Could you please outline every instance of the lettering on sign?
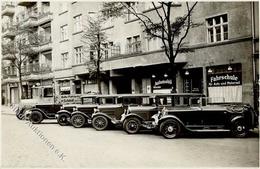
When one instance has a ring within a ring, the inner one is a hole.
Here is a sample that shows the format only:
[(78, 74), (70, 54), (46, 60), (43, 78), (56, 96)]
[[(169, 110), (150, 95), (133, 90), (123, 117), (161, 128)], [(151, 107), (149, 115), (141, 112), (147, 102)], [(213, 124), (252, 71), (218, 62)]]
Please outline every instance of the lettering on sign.
[(209, 74), (208, 77), (208, 87), (226, 86), (228, 86), (241, 85), (242, 83), (242, 77), (241, 72), (233, 72), (235, 73), (230, 73), (214, 74)]
[(172, 80), (170, 79), (157, 79), (159, 80), (154, 80), (153, 83), (153, 89), (171, 89), (172, 84)]
[(58, 102), (64, 104), (81, 104), (81, 102), (80, 95), (59, 95), (58, 98)]

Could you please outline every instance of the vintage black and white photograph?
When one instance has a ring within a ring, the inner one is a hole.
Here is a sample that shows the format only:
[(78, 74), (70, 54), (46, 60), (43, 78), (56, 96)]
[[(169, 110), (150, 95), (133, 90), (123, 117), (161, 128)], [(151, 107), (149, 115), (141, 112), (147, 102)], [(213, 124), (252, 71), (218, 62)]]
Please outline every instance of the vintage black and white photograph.
[(175, 168), (224, 167), (259, 168), (259, 1), (143, 1), (100, 1), (96, 0), (88, 1), (18, 1), (6, 0), (1, 2), (1, 133), (1, 168)]

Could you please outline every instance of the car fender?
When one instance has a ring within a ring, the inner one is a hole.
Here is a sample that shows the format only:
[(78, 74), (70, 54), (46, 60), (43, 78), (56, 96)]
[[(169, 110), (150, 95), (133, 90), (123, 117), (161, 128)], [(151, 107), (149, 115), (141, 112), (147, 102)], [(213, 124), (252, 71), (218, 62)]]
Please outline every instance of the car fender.
[(142, 121), (144, 121), (144, 119), (140, 116), (137, 114), (129, 114), (125, 115), (124, 119), (120, 120), (123, 122), (128, 118), (133, 117), (135, 117), (141, 120)]
[(34, 111), (38, 111), (42, 113), (45, 117), (50, 118), (44, 111), (38, 108), (31, 108), (27, 110)]
[(56, 114), (60, 115), (60, 114), (64, 113), (69, 115), (70, 116), (71, 116), (71, 112), (70, 112), (66, 110), (59, 110)]
[(236, 120), (240, 120), (240, 119), (244, 120), (244, 117), (242, 116), (237, 116), (231, 119), (231, 123), (235, 122)]
[(100, 112), (96, 112), (96, 113), (92, 115), (92, 119), (97, 116), (103, 116), (107, 118), (111, 121), (113, 120), (111, 117), (104, 113)]
[(71, 113), (71, 117), (76, 114), (80, 114), (84, 116), (86, 119), (90, 119), (90, 117), (84, 113), (80, 111), (75, 111)]
[(174, 119), (178, 121), (185, 129), (189, 130), (190, 129), (186, 128), (185, 124), (177, 117), (173, 115), (166, 115), (162, 117), (161, 117), (158, 122), (158, 126), (164, 121), (168, 119)]

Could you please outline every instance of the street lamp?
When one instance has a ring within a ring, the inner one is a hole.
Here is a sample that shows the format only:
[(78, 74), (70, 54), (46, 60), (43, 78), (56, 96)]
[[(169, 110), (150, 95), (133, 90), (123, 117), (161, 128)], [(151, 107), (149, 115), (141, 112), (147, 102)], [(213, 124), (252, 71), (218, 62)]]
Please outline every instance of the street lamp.
[(164, 76), (166, 79), (168, 76), (168, 74), (165, 73)]

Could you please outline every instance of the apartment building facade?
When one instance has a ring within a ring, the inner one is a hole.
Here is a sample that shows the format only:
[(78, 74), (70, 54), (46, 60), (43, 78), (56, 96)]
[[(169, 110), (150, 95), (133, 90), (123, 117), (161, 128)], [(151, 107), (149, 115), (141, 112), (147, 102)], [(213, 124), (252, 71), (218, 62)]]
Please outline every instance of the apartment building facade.
[[(22, 75), (22, 91), (25, 98), (23, 99), (31, 99), (37, 93), (33, 93), (33, 88), (39, 86), (52, 86), (53, 77), (52, 68), (52, 50), (51, 27), (52, 15), (50, 6), (50, 2), (27, 2), (23, 1), (19, 2), (13, 1), (6, 1), (2, 3), (2, 43), (10, 41), (15, 41), (17, 36), (14, 31), (15, 26), (18, 27), (23, 27), (23, 29), (33, 30), (38, 34), (37, 38), (39, 41), (39, 45), (35, 47), (34, 54), (26, 58), (22, 64), (22, 69), (21, 67)], [(19, 76), (17, 68), (12, 64), (12, 60), (8, 59), (8, 54), (2, 56), (2, 103), (9, 104), (14, 104), (19, 102), (19, 95), (21, 95), (18, 88), (19, 84), (18, 76)]]
[[(175, 62), (178, 69), (176, 78), (177, 84), (177, 92), (199, 92), (211, 97), (215, 98), (214, 102), (246, 102), (253, 105), (257, 103), (258, 84), (259, 74), (258, 68), (259, 42), (259, 29), (258, 25), (259, 15), (258, 2), (199, 2), (196, 6), (192, 15), (193, 22), (200, 23), (199, 27), (191, 28), (186, 40), (190, 48), (194, 49), (193, 52), (185, 53), (180, 53), (177, 57)], [(144, 33), (140, 21), (129, 13), (124, 16), (115, 19), (111, 19), (103, 25), (103, 29), (108, 37), (107, 46), (101, 66), (102, 74), (102, 93), (106, 94), (121, 93), (137, 93), (170, 92), (172, 80), (169, 77), (170, 71), (169, 62), (163, 51), (161, 41), (157, 38), (150, 38)], [(60, 97), (72, 100), (83, 94), (97, 92), (97, 83), (95, 79), (91, 78), (86, 64), (93, 53), (85, 50), (85, 45), (81, 40), (84, 33), (84, 27), (87, 18), (100, 12), (101, 8), (101, 2), (76, 2), (50, 2), (51, 14), (52, 18), (50, 22), (51, 28), (51, 45), (52, 78), (50, 78), (54, 86), (56, 95)], [(140, 2), (135, 4), (137, 9), (148, 15), (152, 15), (155, 11), (149, 3), (144, 3)], [(183, 14), (185, 7), (183, 3), (177, 3), (172, 6), (175, 17)]]

